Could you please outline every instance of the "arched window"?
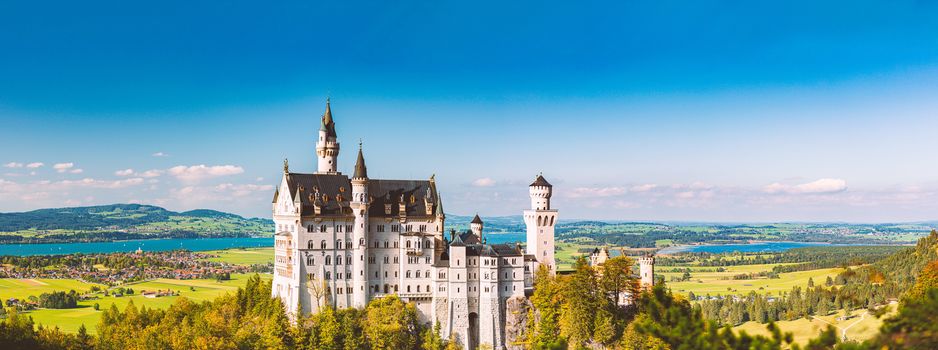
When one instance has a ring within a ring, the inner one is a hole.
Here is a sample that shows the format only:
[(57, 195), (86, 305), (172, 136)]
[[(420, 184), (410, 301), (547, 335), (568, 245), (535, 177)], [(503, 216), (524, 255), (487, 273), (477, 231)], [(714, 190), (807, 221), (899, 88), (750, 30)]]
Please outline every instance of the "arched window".
[(424, 243), (423, 247), (426, 248), (431, 248), (431, 246), (430, 241), (425, 239), (424, 242)]
[(327, 255), (325, 258), (325, 265), (331, 265), (331, 256)]
[(314, 249), (314, 244), (312, 240), (309, 240), (308, 243), (308, 249)]
[(307, 256), (307, 264), (308, 266), (312, 266), (315, 265), (314, 258), (313, 256), (309, 256), (308, 258)]
[(322, 240), (320, 245), (321, 247), (321, 249), (326, 249), (327, 245), (326, 246), (326, 241), (324, 240)]
[(342, 240), (340, 239), (335, 241), (337, 242), (336, 243), (335, 248), (338, 249), (342, 249)]
[(365, 241), (364, 238), (360, 238), (359, 245), (359, 246), (363, 246), (365, 245)]
[(341, 256), (336, 256), (336, 265), (342, 265), (343, 260)]
[(407, 248), (411, 248), (411, 243), (408, 239), (408, 241), (406, 241), (405, 247)]
[(411, 290), (411, 288), (409, 287), (412, 287), (408, 285), (407, 288), (407, 290), (408, 294)]
[(425, 273), (425, 278), (429, 278), (430, 276), (430, 270), (426, 270)]
[(417, 291), (418, 293), (421, 292), (421, 286), (418, 285), (417, 287)]
[(407, 270), (405, 274), (406, 279), (407, 278), (410, 278), (411, 276), (411, 271), (409, 270)]

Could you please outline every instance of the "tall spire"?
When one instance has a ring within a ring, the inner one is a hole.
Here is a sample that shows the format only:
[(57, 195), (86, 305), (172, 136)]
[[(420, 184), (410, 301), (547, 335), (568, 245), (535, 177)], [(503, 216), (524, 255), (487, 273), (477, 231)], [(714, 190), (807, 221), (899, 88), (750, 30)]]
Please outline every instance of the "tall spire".
[(330, 105), (330, 98), (327, 98), (327, 102), (325, 111), (322, 117), (321, 130), (327, 132), (327, 136), (336, 137), (335, 127)]
[(362, 148), (362, 143), (360, 140), (359, 145), (359, 150), (357, 160), (354, 169), (353, 178), (360, 178), (367, 179), (367, 169), (363, 155)]

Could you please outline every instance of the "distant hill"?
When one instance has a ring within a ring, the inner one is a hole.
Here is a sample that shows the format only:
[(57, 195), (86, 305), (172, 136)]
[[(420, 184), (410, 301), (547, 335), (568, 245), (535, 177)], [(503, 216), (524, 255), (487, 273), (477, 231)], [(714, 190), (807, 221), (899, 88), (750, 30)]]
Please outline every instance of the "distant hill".
[(229, 213), (206, 209), (200, 209), (183, 212), (173, 212), (157, 206), (138, 204), (113, 204), (98, 206), (42, 209), (27, 212), (11, 213), (0, 213), (0, 242), (7, 243), (19, 242), (30, 243), (64, 242), (69, 241), (106, 241), (124, 239), (135, 239), (180, 237), (227, 237), (270, 236), (273, 232), (271, 219), (247, 218)]

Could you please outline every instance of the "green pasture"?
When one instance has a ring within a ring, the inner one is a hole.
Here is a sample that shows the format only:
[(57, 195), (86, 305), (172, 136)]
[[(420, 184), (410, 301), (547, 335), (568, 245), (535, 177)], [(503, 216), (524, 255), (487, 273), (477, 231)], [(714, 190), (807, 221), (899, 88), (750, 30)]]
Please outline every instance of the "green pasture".
[[(94, 284), (82, 281), (69, 279), (0, 279), (0, 300), (4, 301), (10, 298), (26, 299), (30, 296), (34, 296), (38, 297), (42, 294), (57, 291), (65, 291), (74, 290), (80, 293), (88, 292)], [(99, 287), (105, 287), (99, 284)]]
[[(842, 310), (828, 316), (817, 316), (790, 321), (782, 321), (776, 322), (782, 332), (791, 332), (795, 343), (803, 345), (811, 339), (816, 337), (829, 326), (834, 326), (839, 338), (844, 335), (845, 329), (847, 340), (860, 341), (866, 340), (876, 335), (884, 319), (895, 313), (895, 307), (890, 305), (891, 311), (881, 318), (876, 318), (863, 309), (855, 310), (850, 313), (855, 317), (845, 320), (836, 320), (846, 312)], [(764, 323), (747, 322), (732, 329), (738, 332), (744, 331), (751, 335), (771, 336)]]
[(241, 265), (248, 265), (274, 263), (274, 247), (265, 247), (263, 248), (241, 248), (209, 251), (201, 252), (207, 254), (218, 255), (218, 257), (210, 258), (206, 259), (209, 261), (218, 262), (223, 262)]
[(671, 269), (673, 267), (656, 267), (656, 275), (664, 276), (667, 285), (674, 293), (686, 295), (690, 292), (700, 295), (710, 295), (747, 294), (751, 291), (776, 295), (791, 291), (792, 287), (797, 286), (807, 287), (810, 278), (817, 285), (823, 284), (827, 277), (834, 277), (844, 269), (838, 268), (831, 268), (778, 274), (780, 278), (773, 279), (765, 278), (759, 278), (747, 280), (735, 280), (731, 278), (735, 275), (746, 273), (757, 273), (761, 271), (771, 271), (773, 267), (781, 264), (760, 264), (755, 265), (726, 266), (726, 272), (693, 272), (693, 270), (706, 270), (715, 271), (716, 267), (691, 267), (691, 280), (682, 282), (670, 282), (672, 276), (681, 276), (683, 272), (657, 272)]
[[(198, 302), (211, 300), (226, 293), (235, 291), (240, 287), (244, 286), (251, 274), (233, 274), (231, 280), (219, 282), (213, 279), (180, 280), (170, 279), (161, 279), (124, 285), (123, 287), (134, 288), (134, 295), (119, 297), (98, 295), (99, 299), (79, 302), (79, 307), (74, 309), (40, 309), (27, 312), (37, 324), (57, 327), (66, 332), (76, 332), (83, 323), (90, 333), (96, 333), (96, 328), (101, 312), (115, 305), (122, 311), (132, 301), (138, 307), (145, 306), (149, 308), (165, 309), (182, 297)], [(148, 298), (142, 296), (142, 292), (146, 290), (168, 290), (179, 291), (179, 296)], [(18, 289), (7, 288), (4, 284), (0, 289), (0, 295), (20, 295)], [(73, 280), (51, 280), (59, 282), (85, 283)], [(261, 274), (261, 279), (271, 279), (273, 275)], [(94, 303), (98, 303), (101, 311), (95, 311), (93, 307)], [(10, 280), (0, 280), (1, 283)]]

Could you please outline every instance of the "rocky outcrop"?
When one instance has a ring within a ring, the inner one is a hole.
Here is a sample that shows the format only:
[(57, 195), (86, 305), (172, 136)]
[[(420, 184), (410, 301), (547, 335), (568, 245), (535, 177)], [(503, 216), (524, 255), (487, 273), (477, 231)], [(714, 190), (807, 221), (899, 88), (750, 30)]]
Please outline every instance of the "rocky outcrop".
[(505, 314), (505, 344), (507, 349), (512, 350), (520, 350), (524, 349), (523, 338), (523, 334), (529, 322), (528, 318), (529, 310), (533, 307), (527, 298), (520, 296), (510, 297), (506, 302)]

